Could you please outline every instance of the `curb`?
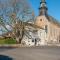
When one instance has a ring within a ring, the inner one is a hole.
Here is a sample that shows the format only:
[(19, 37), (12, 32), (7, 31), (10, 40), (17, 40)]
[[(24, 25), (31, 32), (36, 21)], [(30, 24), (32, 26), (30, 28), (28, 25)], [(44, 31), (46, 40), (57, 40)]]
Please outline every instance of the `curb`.
[(29, 46), (28, 46), (24, 45), (26, 46), (19, 44), (2, 44), (4, 45), (0, 45), (0, 48), (15, 48), (26, 47), (31, 47)]
[(21, 46), (20, 44), (13, 44), (7, 45), (9, 44), (3, 44), (5, 45), (0, 45), (0, 49), (2, 47), (10, 48), (8, 47), (13, 48), (17, 48)]
[[(19, 44), (2, 44), (4, 45), (0, 45), (0, 48), (15, 48), (26, 47), (39, 47), (37, 46), (26, 46)], [(47, 44), (49, 45), (39, 45), (42, 46), (55, 46), (60, 47), (60, 43), (59, 45), (53, 45)]]

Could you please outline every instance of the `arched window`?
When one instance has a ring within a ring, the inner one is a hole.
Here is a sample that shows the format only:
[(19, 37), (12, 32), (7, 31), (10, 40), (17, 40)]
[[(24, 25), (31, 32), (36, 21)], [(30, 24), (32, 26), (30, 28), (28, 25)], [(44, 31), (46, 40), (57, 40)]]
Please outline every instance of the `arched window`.
[(48, 32), (48, 28), (47, 27), (49, 26), (45, 25), (45, 32), (47, 33)]

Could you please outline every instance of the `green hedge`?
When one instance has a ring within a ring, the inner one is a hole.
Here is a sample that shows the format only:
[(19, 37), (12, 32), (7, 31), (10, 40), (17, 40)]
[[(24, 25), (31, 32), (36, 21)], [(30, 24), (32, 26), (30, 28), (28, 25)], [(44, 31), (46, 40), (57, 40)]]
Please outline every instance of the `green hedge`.
[(0, 39), (0, 44), (16, 44), (16, 40), (11, 38), (6, 38), (8, 39)]

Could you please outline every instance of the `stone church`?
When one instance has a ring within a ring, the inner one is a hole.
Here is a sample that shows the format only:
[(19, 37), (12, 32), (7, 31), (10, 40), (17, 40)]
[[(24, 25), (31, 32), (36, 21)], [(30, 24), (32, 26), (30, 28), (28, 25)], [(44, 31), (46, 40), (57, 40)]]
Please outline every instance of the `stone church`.
[(39, 16), (37, 16), (34, 22), (34, 25), (41, 27), (42, 28), (34, 28), (30, 26), (27, 26), (29, 33), (29, 37), (26, 36), (26, 34), (22, 40), (23, 43), (24, 41), (26, 45), (37, 45), (35, 46), (41, 45), (54, 44), (59, 44), (60, 42), (60, 23), (53, 17), (48, 14), (48, 9), (46, 5), (46, 1), (45, 0), (41, 0), (40, 5), (39, 12)]

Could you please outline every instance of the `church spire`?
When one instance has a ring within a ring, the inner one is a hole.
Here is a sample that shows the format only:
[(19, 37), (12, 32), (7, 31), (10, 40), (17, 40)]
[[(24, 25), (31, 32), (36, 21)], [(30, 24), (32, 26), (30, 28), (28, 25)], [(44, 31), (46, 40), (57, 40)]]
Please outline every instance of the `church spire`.
[(47, 15), (47, 11), (48, 9), (46, 5), (46, 1), (45, 0), (41, 0), (40, 5), (39, 12), (40, 10), (39, 16), (42, 15)]

